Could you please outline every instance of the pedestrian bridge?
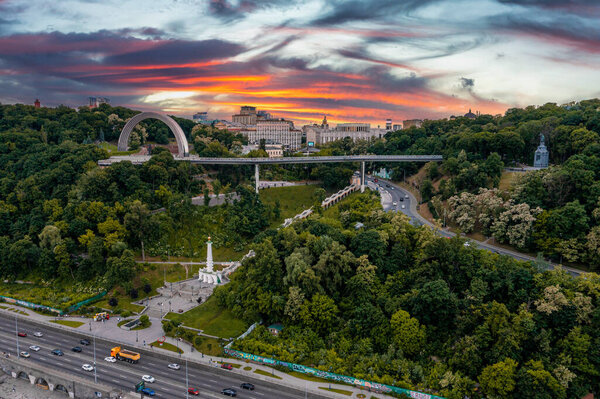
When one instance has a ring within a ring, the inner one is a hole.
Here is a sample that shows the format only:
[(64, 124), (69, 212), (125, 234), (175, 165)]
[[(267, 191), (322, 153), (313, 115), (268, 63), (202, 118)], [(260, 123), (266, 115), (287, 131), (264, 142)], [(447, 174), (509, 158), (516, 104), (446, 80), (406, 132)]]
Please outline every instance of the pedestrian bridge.
[[(336, 156), (311, 156), (307, 157), (303, 156), (291, 157), (265, 158), (222, 158), (200, 157), (193, 155), (184, 156), (178, 155), (173, 157), (177, 161), (184, 161), (199, 164), (222, 165), (255, 165), (255, 187), (257, 194), (260, 186), (259, 177), (259, 165), (268, 164), (300, 164), (323, 163), (342, 163), (361, 162), (361, 181), (360, 190), (364, 192), (364, 184), (365, 162), (389, 163), (402, 162), (418, 162), (443, 161), (443, 155), (358, 155)], [(127, 156), (114, 156), (107, 159), (98, 161), (98, 165), (102, 167), (110, 166), (114, 163), (126, 161), (136, 164), (141, 164), (150, 160), (152, 156), (144, 155), (140, 156), (132, 155)]]

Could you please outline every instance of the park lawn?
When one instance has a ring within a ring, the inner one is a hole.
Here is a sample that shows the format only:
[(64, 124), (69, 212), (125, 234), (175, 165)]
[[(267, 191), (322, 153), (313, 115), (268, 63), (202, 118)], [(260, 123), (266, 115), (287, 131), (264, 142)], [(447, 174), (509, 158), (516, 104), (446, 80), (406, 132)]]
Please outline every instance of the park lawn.
[(195, 345), (194, 343), (194, 348), (202, 353), (206, 355), (215, 356), (222, 356), (222, 349), (217, 339), (209, 337), (202, 337), (201, 345)]
[(32, 283), (23, 284), (15, 283), (0, 283), (0, 295), (29, 302), (36, 304), (52, 307), (63, 310), (77, 303), (92, 297), (98, 294), (101, 290), (90, 287), (79, 292), (74, 288), (72, 284), (53, 282), (52, 284), (43, 284), (31, 277)]
[(319, 387), (319, 389), (325, 390), (330, 392), (334, 392), (340, 394), (346, 395), (347, 396), (351, 396), (353, 392), (349, 391), (340, 389), (336, 389), (334, 388), (330, 389), (327, 387)]
[[(153, 341), (155, 342), (150, 343), (150, 347), (151, 346), (178, 353), (178, 347), (169, 343), (165, 342), (161, 345), (159, 345), (158, 341)], [(179, 349), (179, 353), (184, 353), (184, 352), (180, 347)]]
[(171, 312), (167, 314), (166, 318), (173, 321), (183, 322), (184, 326), (203, 330), (205, 334), (216, 336), (223, 338), (233, 338), (239, 336), (246, 330), (248, 326), (245, 322), (234, 317), (230, 310), (219, 307), (215, 298), (212, 295), (205, 303), (181, 314)]
[(124, 319), (118, 322), (117, 325), (119, 327), (133, 320), (132, 318), (127, 318), (129, 319)]
[(273, 375), (272, 373), (266, 371), (260, 370), (262, 369), (258, 369), (254, 371), (254, 373), (266, 376), (277, 379), (282, 379), (281, 377)]
[(514, 182), (520, 173), (522, 176), (522, 173), (516, 172), (503, 172), (501, 176), (498, 189), (503, 190), (509, 190)]
[(323, 378), (317, 377), (307, 374), (301, 373), (296, 371), (292, 371), (288, 373), (286, 373), (297, 378), (310, 381), (322, 383), (326, 383), (331, 382), (328, 380)]
[(262, 202), (273, 207), (279, 200), (280, 208), (280, 218), (272, 222), (270, 226), (277, 226), (283, 223), (286, 218), (292, 217), (311, 207), (314, 202), (313, 193), (321, 187), (315, 184), (310, 185), (268, 188), (260, 190), (259, 194)]
[(140, 305), (129, 303), (133, 300), (128, 296), (121, 294), (111, 295), (110, 293), (105, 296), (109, 298), (115, 296), (118, 300), (117, 306), (113, 307), (108, 304), (108, 299), (104, 299), (98, 302), (94, 303), (94, 306), (111, 311), (112, 312), (119, 309), (124, 310), (130, 311), (135, 313), (139, 313), (145, 307)]
[(50, 322), (67, 326), (74, 328), (77, 328), (84, 324), (84, 322), (68, 320), (51, 320)]

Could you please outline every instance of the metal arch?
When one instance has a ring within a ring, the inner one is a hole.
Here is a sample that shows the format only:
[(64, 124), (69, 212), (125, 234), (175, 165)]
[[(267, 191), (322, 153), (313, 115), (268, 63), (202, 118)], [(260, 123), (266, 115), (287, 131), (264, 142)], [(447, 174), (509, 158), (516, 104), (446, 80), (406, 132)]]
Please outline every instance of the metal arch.
[(169, 117), (168, 115), (156, 112), (143, 112), (136, 115), (129, 120), (124, 127), (119, 137), (118, 144), (118, 151), (127, 151), (129, 139), (131, 133), (137, 124), (146, 119), (158, 119), (165, 123), (173, 133), (177, 141), (179, 156), (181, 157), (185, 157), (189, 156), (189, 148), (187, 140), (183, 131), (176, 121)]

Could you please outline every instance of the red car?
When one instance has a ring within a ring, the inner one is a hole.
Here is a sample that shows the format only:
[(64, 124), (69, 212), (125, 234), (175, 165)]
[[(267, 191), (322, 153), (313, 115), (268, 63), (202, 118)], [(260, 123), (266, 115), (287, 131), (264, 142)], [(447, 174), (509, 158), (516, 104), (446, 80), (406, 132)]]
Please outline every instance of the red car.
[(199, 390), (197, 388), (193, 388), (192, 387), (188, 388), (188, 393), (193, 394), (191, 395), (198, 396), (199, 394)]
[(232, 370), (232, 368), (233, 368), (231, 364), (224, 363), (221, 365), (222, 366), (220, 367), (228, 370)]
[(18, 336), (21, 337), (27, 337), (27, 334), (24, 332), (18, 332)]

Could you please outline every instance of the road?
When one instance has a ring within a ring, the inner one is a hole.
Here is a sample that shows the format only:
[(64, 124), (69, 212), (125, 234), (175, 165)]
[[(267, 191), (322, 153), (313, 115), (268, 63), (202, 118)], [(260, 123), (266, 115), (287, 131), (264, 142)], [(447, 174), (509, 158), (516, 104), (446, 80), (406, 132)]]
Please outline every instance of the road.
[[(123, 362), (109, 363), (103, 359), (110, 355), (110, 345), (97, 340), (96, 346), (97, 381), (120, 388), (125, 392), (134, 391), (135, 384), (141, 381), (142, 376), (148, 374), (156, 378), (156, 383), (146, 383), (146, 386), (155, 390), (157, 398), (185, 398), (187, 389), (185, 364), (181, 364), (181, 370), (169, 370), (167, 363), (180, 363), (175, 355), (170, 362), (158, 357), (143, 355), (138, 365)], [(25, 360), (44, 365), (50, 369), (57, 369), (94, 380), (94, 373), (81, 370), (84, 363), (93, 364), (93, 344), (88, 346), (80, 345), (78, 336), (48, 329), (34, 322), (18, 319), (18, 330), (28, 333), (28, 337), (19, 337), (19, 349), (30, 353), (31, 357)], [(304, 398), (304, 392), (292, 392), (282, 391), (280, 387), (217, 368), (202, 367), (190, 364), (188, 368), (189, 386), (198, 388), (201, 392), (199, 398), (210, 398), (221, 397), (221, 389), (231, 386), (237, 390), (239, 398), (264, 399), (281, 399)], [(16, 355), (15, 319), (0, 313), (0, 351)], [(252, 382), (256, 387), (255, 391), (242, 390), (239, 386), (243, 382)], [(62, 349), (64, 356), (57, 356), (50, 353), (54, 349)], [(80, 354), (70, 351), (75, 345), (84, 348)], [(42, 349), (36, 353), (28, 348), (32, 345), (38, 345)], [(41, 331), (44, 335), (40, 338), (32, 336), (35, 331)], [(317, 398), (309, 393), (308, 397)]]
[[(371, 176), (365, 176), (365, 181), (371, 189), (376, 189), (380, 191), (382, 198), (382, 206), (385, 211), (400, 211), (406, 214), (414, 225), (427, 225), (432, 226), (432, 224), (419, 214), (416, 209), (418, 203), (415, 197), (407, 190), (389, 181)], [(470, 245), (496, 253), (508, 256), (521, 261), (534, 261), (536, 258), (518, 252), (474, 240), (469, 240)], [(552, 267), (560, 267), (564, 269), (573, 276), (577, 276), (585, 272), (583, 271), (550, 262), (547, 263)], [(436, 234), (445, 237), (453, 237), (457, 234), (444, 230), (437, 230)], [(376, 178), (379, 182), (374, 182)], [(392, 205), (395, 201), (396, 205)]]

